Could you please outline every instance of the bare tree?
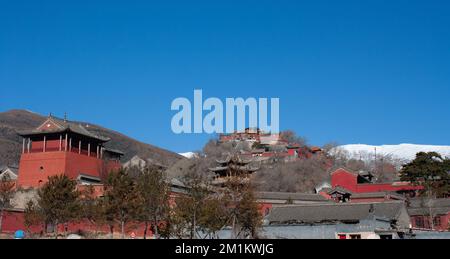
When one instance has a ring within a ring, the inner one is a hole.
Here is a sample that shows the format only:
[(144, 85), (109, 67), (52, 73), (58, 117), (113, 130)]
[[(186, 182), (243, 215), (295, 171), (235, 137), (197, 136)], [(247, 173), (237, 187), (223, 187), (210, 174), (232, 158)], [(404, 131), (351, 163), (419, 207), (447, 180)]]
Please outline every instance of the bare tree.
[(168, 212), (169, 208), (170, 187), (163, 172), (154, 168), (148, 167), (143, 169), (141, 173), (137, 178), (136, 188), (139, 196), (138, 201), (139, 205), (138, 220), (145, 223), (144, 239), (146, 239), (148, 227), (149, 223), (152, 226), (155, 236), (159, 238), (158, 226), (161, 219), (163, 219)]
[(280, 138), (285, 141), (291, 144), (297, 144), (302, 146), (306, 146), (307, 144), (307, 139), (304, 137), (298, 136), (295, 132), (291, 130), (287, 130), (280, 133)]
[(259, 205), (256, 200), (254, 191), (254, 187), (251, 182), (246, 181), (242, 181), (242, 179), (236, 178), (231, 178), (227, 181), (225, 189), (222, 190), (228, 198), (229, 203), (229, 214), (232, 231), (231, 238), (235, 239), (242, 238), (258, 238), (258, 231), (262, 224), (262, 215), (259, 209)]
[(184, 177), (184, 183), (188, 189), (188, 194), (181, 196), (176, 199), (176, 205), (175, 209), (177, 217), (181, 223), (187, 227), (189, 231), (189, 239), (195, 239), (198, 237), (197, 232), (199, 230), (198, 225), (198, 221), (201, 214), (202, 208), (205, 203), (206, 202), (211, 191), (211, 187), (207, 178), (202, 174), (193, 170)]
[(293, 162), (272, 164), (264, 166), (261, 170), (255, 173), (254, 181), (260, 191), (302, 192), (309, 193), (314, 191), (316, 186), (330, 179), (329, 176), (327, 159), (320, 157), (313, 157), (308, 159), (303, 159)]
[(2, 226), (2, 222), (4, 214), (4, 211), (12, 206), (11, 201), (14, 196), (15, 190), (15, 185), (13, 181), (12, 182), (9, 176), (5, 174), (0, 179), (0, 232), (1, 234)]

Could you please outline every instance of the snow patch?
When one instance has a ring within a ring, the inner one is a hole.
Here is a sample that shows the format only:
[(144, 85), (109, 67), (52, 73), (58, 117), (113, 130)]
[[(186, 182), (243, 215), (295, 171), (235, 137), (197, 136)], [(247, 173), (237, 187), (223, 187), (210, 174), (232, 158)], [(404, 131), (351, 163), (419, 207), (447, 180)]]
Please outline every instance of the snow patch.
[(350, 144), (348, 145), (343, 145), (338, 147), (339, 150), (343, 150), (349, 153), (350, 156), (354, 158), (358, 158), (362, 156), (367, 158), (367, 155), (376, 155), (375, 154), (382, 156), (391, 156), (395, 158), (402, 159), (410, 161), (414, 159), (417, 153), (422, 152), (435, 152), (439, 153), (444, 157), (450, 157), (450, 146), (423, 145), (410, 144), (388, 145), (384, 145), (378, 146), (362, 144)]
[(198, 154), (194, 152), (187, 152), (183, 153), (180, 153), (178, 154), (189, 159), (197, 157)]

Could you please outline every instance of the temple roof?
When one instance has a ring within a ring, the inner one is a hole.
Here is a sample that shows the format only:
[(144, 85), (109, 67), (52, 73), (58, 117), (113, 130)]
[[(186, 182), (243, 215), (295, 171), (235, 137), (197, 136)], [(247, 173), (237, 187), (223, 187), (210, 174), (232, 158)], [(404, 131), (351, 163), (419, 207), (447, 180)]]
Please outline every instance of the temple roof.
[(352, 195), (352, 192), (342, 187), (338, 186), (332, 189), (328, 192), (329, 195), (338, 194), (343, 194), (341, 195), (348, 194)]
[(6, 175), (10, 177), (8, 178), (11, 180), (16, 180), (18, 176), (18, 169), (13, 167), (0, 167), (0, 178), (1, 178)]
[(124, 152), (121, 151), (121, 150), (109, 148), (105, 148), (104, 151), (111, 153), (117, 154), (122, 156), (125, 155)]
[(45, 122), (35, 129), (30, 130), (18, 131), (18, 134), (23, 137), (39, 135), (53, 133), (60, 133), (71, 132), (91, 138), (93, 138), (101, 142), (106, 142), (110, 140), (110, 138), (105, 137), (97, 135), (91, 132), (79, 123), (59, 119), (52, 116), (49, 116)]
[(394, 202), (372, 203), (346, 203), (342, 204), (324, 203), (305, 205), (295, 205), (278, 207), (274, 207), (267, 218), (270, 223), (280, 224), (289, 223), (293, 224), (310, 223), (341, 221), (356, 221), (368, 218), (373, 210), (374, 216), (391, 220), (398, 220), (402, 212), (406, 212), (404, 202)]
[(246, 165), (254, 161), (251, 159), (249, 159), (247, 160), (240, 156), (239, 155), (233, 156), (229, 154), (223, 159), (224, 160), (218, 159), (216, 161), (217, 163), (222, 164), (231, 164), (229, 163), (235, 164), (239, 164)]
[(450, 211), (450, 198), (432, 199), (417, 198), (415, 199), (410, 200), (409, 205), (408, 211), (411, 216), (420, 216), (429, 215), (431, 210), (431, 214), (438, 215), (445, 215), (449, 213)]
[(225, 171), (231, 169), (248, 172), (255, 172), (261, 169), (257, 167), (245, 166), (237, 166), (229, 165), (231, 166), (221, 167), (209, 168), (210, 171), (214, 172), (218, 172)]
[(288, 200), (290, 199), (294, 201), (305, 201), (324, 202), (329, 202), (326, 198), (321, 195), (317, 194), (298, 193), (278, 192), (256, 192), (255, 195), (257, 199), (268, 200)]

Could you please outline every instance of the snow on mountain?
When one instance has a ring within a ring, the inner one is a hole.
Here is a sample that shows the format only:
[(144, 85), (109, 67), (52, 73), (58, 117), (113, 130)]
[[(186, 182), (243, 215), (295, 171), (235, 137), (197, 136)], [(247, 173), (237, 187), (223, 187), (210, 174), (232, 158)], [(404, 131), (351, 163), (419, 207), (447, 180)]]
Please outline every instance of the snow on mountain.
[(377, 146), (361, 144), (351, 144), (349, 145), (343, 145), (338, 147), (338, 149), (347, 151), (351, 157), (357, 158), (362, 156), (367, 157), (367, 155), (374, 155), (376, 151), (376, 153), (381, 156), (391, 156), (395, 158), (406, 160), (413, 160), (418, 152), (436, 152), (440, 153), (444, 157), (450, 157), (450, 146), (444, 146), (422, 145), (409, 144), (389, 145), (385, 145)]
[(184, 153), (179, 153), (179, 155), (183, 156), (189, 159), (193, 158), (197, 156), (197, 153), (191, 152), (186, 152)]

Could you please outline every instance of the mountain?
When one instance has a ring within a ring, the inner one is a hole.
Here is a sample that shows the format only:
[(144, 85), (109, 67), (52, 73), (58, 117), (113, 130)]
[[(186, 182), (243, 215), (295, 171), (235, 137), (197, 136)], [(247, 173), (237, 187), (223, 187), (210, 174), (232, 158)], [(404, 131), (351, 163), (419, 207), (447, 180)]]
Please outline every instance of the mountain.
[[(25, 110), (11, 110), (9, 111), (0, 113), (0, 165), (17, 165), (19, 161), (22, 147), (22, 139), (17, 135), (16, 131), (32, 129), (37, 127), (45, 121), (47, 117)], [(149, 144), (143, 143), (118, 132), (93, 124), (85, 122), (74, 122), (83, 125), (89, 125), (89, 130), (99, 135), (111, 138), (110, 142), (106, 143), (106, 147), (123, 151), (125, 154), (121, 162), (125, 162), (136, 156), (151, 160), (164, 165), (170, 165), (185, 157), (169, 151), (159, 148)]]
[(432, 152), (432, 151), (440, 153), (443, 157), (450, 157), (450, 146), (419, 145), (413, 144), (386, 145), (377, 146), (361, 144), (352, 144), (348, 145), (343, 145), (338, 147), (338, 149), (348, 152), (351, 157), (358, 158), (362, 157), (365, 158), (375, 155), (375, 150), (378, 155), (383, 156), (391, 156), (400, 159), (409, 161), (414, 159), (417, 153), (422, 152)]
[(197, 153), (193, 152), (187, 152), (183, 153), (180, 153), (178, 154), (184, 157), (189, 159), (197, 157)]

